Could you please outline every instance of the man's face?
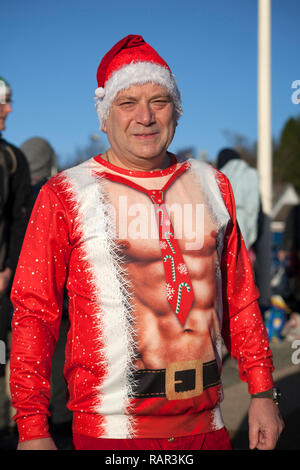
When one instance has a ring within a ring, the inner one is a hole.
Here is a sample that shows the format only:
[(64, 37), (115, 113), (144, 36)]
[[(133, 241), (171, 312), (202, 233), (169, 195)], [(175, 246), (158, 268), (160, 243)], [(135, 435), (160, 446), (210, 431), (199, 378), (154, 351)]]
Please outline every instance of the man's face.
[(154, 160), (164, 156), (173, 138), (176, 126), (174, 107), (172, 99), (167, 90), (158, 84), (147, 83), (143, 85), (133, 85), (127, 90), (120, 91), (114, 100), (108, 117), (105, 124), (104, 130), (107, 134), (113, 153), (122, 160), (134, 164), (146, 160)]
[(11, 104), (11, 95), (9, 94), (7, 94), (5, 98), (5, 103), (0, 103), (0, 131), (4, 130), (5, 128), (5, 121), (8, 114), (12, 111)]

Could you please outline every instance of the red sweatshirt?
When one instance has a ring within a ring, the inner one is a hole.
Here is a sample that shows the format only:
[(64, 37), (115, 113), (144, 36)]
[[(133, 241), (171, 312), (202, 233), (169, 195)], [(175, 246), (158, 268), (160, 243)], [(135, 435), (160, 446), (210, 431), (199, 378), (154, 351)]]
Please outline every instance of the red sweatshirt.
[[(98, 156), (53, 178), (42, 188), (32, 214), (21, 253), (12, 291), (14, 307), (11, 359), (11, 392), (21, 441), (49, 436), (48, 428), (51, 358), (58, 335), (64, 292), (68, 294), (70, 325), (67, 342), (64, 372), (69, 392), (68, 407), (74, 412), (73, 432), (100, 438), (169, 437), (189, 435), (220, 429), (224, 426), (220, 409), (223, 394), (221, 379), (223, 338), (230, 353), (238, 362), (240, 379), (248, 383), (249, 393), (257, 393), (272, 388), (272, 356), (257, 300), (259, 294), (254, 282), (250, 261), (236, 220), (233, 194), (227, 178), (207, 164), (194, 161), (173, 163), (168, 169), (148, 172), (135, 172), (115, 167)], [(158, 234), (159, 220), (166, 225), (165, 238)]]

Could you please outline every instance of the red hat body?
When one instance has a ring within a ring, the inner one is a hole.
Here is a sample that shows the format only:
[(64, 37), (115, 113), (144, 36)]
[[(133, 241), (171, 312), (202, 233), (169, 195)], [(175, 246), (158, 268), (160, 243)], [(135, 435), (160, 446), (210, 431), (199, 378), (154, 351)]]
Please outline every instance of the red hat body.
[(122, 39), (116, 44), (111, 49), (103, 58), (97, 70), (97, 79), (98, 87), (104, 87), (106, 82), (107, 82), (113, 73), (124, 66), (134, 62), (150, 62), (158, 64), (170, 70), (169, 66), (164, 60), (150, 45), (146, 43), (142, 37), (138, 35), (129, 35)]

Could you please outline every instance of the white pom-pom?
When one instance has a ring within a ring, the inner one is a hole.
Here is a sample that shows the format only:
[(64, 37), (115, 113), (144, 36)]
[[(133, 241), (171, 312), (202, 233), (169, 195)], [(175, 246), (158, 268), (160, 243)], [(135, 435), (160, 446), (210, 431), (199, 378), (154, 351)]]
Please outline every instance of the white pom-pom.
[(104, 97), (105, 93), (105, 91), (103, 87), (99, 87), (95, 90), (95, 94), (97, 98), (101, 98), (100, 99)]

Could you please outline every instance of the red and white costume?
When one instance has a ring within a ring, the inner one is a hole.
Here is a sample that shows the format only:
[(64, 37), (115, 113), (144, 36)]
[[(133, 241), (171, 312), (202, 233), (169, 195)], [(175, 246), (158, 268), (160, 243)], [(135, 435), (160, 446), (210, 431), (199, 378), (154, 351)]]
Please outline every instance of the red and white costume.
[[(215, 298), (208, 317), (201, 324), (203, 341), (200, 360), (207, 365), (216, 360), (219, 375), (222, 367), (221, 339), (222, 335), (230, 353), (238, 362), (240, 379), (249, 383), (249, 393), (257, 393), (272, 388), (272, 358), (265, 329), (257, 303), (258, 293), (254, 283), (250, 262), (236, 221), (233, 194), (227, 178), (208, 164), (195, 161), (175, 162), (168, 169), (151, 172), (137, 172), (119, 169), (96, 157), (53, 178), (42, 188), (31, 217), (20, 258), (12, 291), (12, 298), (15, 308), (13, 320), (13, 336), (11, 356), (11, 391), (21, 441), (49, 436), (47, 426), (50, 383), (51, 356), (58, 334), (65, 286), (68, 292), (70, 325), (66, 350), (65, 373), (69, 391), (68, 405), (74, 416), (74, 432), (92, 437), (118, 439), (181, 436), (203, 433), (220, 429), (224, 426), (220, 410), (223, 395), (221, 381), (212, 382), (197, 396), (178, 400), (162, 395), (138, 398), (136, 394), (136, 352), (140, 347), (135, 325), (139, 293), (125, 269), (116, 239), (126, 240), (126, 235), (120, 233), (124, 212), (118, 205), (127, 198), (150, 208), (151, 201), (146, 194), (134, 188), (134, 183), (148, 190), (160, 190), (182, 165), (186, 165), (165, 192), (165, 203), (200, 205), (204, 208), (203, 242), (199, 250), (200, 258), (211, 242), (210, 234), (215, 233), (216, 247), (209, 260), (211, 270), (215, 271)], [(137, 247), (143, 254), (147, 249), (147, 240), (136, 240)], [(153, 284), (153, 301), (164, 293), (156, 290)], [(128, 231), (127, 238), (129, 244), (134, 243)], [(178, 227), (173, 218), (175, 234)], [(197, 293), (197, 283), (192, 286)], [(127, 185), (119, 178), (127, 179)], [(159, 251), (160, 239), (156, 243)]]

